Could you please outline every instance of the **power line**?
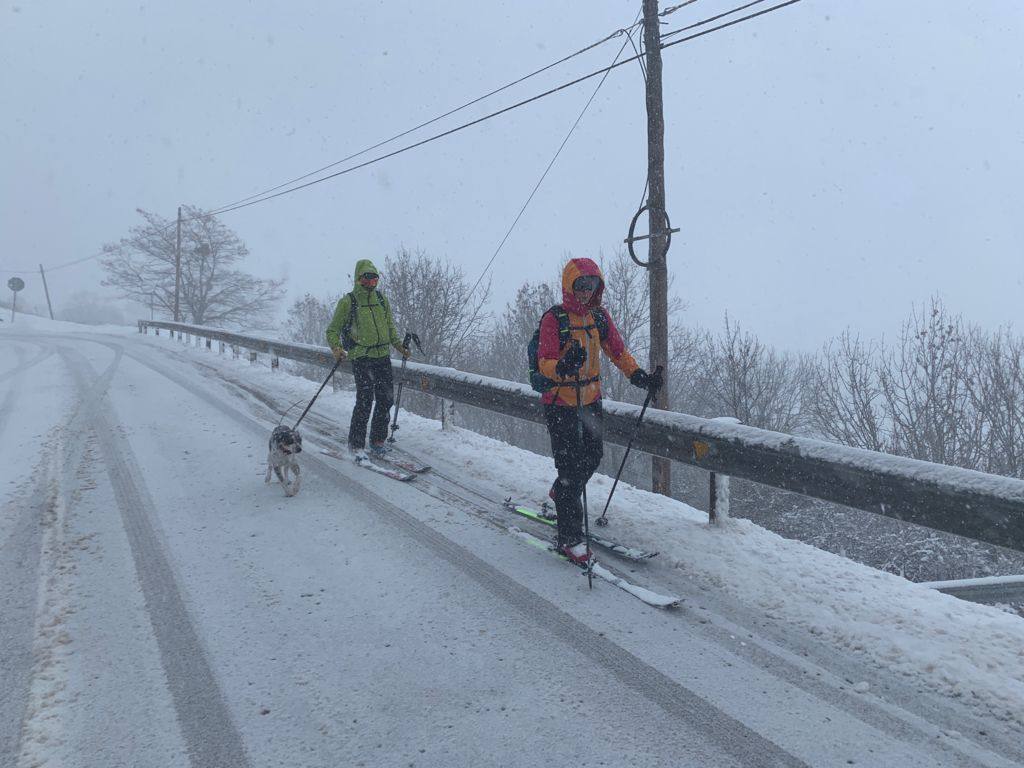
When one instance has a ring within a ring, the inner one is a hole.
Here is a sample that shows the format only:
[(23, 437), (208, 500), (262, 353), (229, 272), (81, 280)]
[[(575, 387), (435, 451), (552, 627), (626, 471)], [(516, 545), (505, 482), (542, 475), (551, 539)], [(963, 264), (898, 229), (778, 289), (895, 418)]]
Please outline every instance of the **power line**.
[[(599, 75), (603, 75), (601, 84), (611, 70), (641, 59), (643, 55), (639, 51), (636, 55), (585, 75), (477, 119), (359, 164), (311, 181), (279, 191), (281, 187), (285, 187), (297, 181), (344, 162), (342, 160), (271, 189), (273, 194), (259, 193), (243, 200), (208, 213), (182, 220), (183, 222), (204, 219), (261, 203), (352, 172), (448, 136), (561, 91)], [(419, 126), (353, 155), (349, 159), (364, 153), (455, 112), (541, 72), (595, 47), (620, 34), (627, 34), (637, 24), (618, 30), (600, 41), (518, 80)], [(773, 12), (801, 1), (799, 0), (788, 0), (760, 11), (673, 41), (661, 45), (662, 49), (674, 46)], [(662, 40), (703, 25), (766, 1), (767, 0), (754, 0), (747, 4), (668, 33), (662, 36)], [(49, 268), (51, 272), (103, 256), (105, 252), (100, 252)], [(0, 272), (7, 274), (30, 274), (37, 270), (14, 270), (2, 269)], [(689, 0), (665, 11), (660, 15), (666, 15), (697, 0)], [(173, 221), (168, 227), (174, 225)]]
[[(642, 54), (638, 54), (601, 69), (517, 102), (497, 111), (408, 145), (401, 147), (394, 151), (359, 164), (256, 199), (218, 210), (215, 215), (227, 213), (288, 195), (302, 189), (346, 174), (402, 154), (436, 140), (479, 124), (578, 84), (614, 70), (640, 58)], [(697, 33), (663, 45), (662, 48), (668, 48), (718, 31), (799, 2), (801, 0), (787, 0), (769, 8), (734, 19), (730, 22)], [(701, 21), (684, 29), (691, 29), (709, 24), (714, 20), (765, 0), (755, 0), (755, 3), (750, 3)], [(678, 34), (682, 29), (670, 34)], [(205, 214), (205, 218), (215, 214)]]
[(622, 34), (627, 34), (638, 24), (635, 22), (629, 27), (618, 29), (600, 40), (556, 61), (433, 118), (341, 159), (291, 180), (233, 202), (225, 204), (212, 210), (208, 215), (213, 216), (225, 210), (278, 190), (346, 162), (441, 120), (480, 102), (589, 51)]
[[(305, 183), (232, 206), (196, 218), (205, 218), (241, 209), (297, 191), (352, 172), (448, 136), (546, 97), (641, 58), (642, 54), (624, 60), (582, 76), (556, 87), (461, 125), (364, 162)], [(663, 49), (698, 38), (799, 2), (801, 0), (787, 0), (787, 1), (755, 13), (702, 31), (661, 46)], [(706, 24), (754, 4), (752, 3), (734, 10), (696, 23), (685, 29), (689, 29)], [(668, 34), (676, 34), (684, 29), (680, 29)], [(755, 0), (756, 4), (766, 0)]]
[(660, 17), (664, 17), (669, 15), (697, 1), (698, 0), (685, 0), (685, 2), (680, 3), (676, 5), (670, 7), (662, 11), (657, 15)]
[[(105, 254), (104, 250), (91, 255), (60, 264), (52, 267), (44, 267), (45, 271), (51, 272), (91, 260), (99, 257)], [(39, 272), (38, 266), (36, 269), (20, 270), (14, 270), (2, 269), (0, 272), (11, 274), (34, 274)]]
[[(752, 1), (728, 11), (666, 33), (660, 36), (660, 40), (664, 41), (673, 36), (680, 34), (685, 31), (709, 24), (720, 19), (767, 1), (768, 0), (752, 0)], [(667, 47), (663, 44), (662, 48)], [(753, 18), (752, 16), (746, 18)]]
[[(530, 203), (585, 114), (610, 73), (609, 67), (597, 85), (536, 184), (494, 252), (482, 271), (476, 282), (468, 293), (473, 294), (487, 273), (515, 228)], [(629, 40), (623, 44), (613, 60), (613, 64), (618, 60), (627, 45), (632, 39), (628, 32)], [(636, 26), (636, 22), (631, 26)]]

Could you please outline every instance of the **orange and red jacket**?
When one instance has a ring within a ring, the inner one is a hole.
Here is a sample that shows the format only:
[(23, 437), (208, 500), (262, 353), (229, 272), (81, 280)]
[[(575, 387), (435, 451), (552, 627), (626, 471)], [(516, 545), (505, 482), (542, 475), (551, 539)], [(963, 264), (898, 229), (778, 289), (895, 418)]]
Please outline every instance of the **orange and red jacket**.
[[(554, 312), (546, 312), (541, 323), (538, 350), (538, 368), (540, 373), (559, 384), (542, 395), (542, 403), (569, 406), (576, 406), (575, 377), (561, 378), (556, 371), (556, 365), (574, 339), (578, 340), (586, 352), (586, 359), (579, 373), (582, 385), (580, 392), (582, 404), (587, 405), (601, 399), (600, 370), (600, 353), (602, 349), (611, 361), (629, 378), (639, 367), (627, 349), (609, 313), (604, 310), (607, 321), (607, 334), (602, 343), (591, 310), (601, 305), (604, 287), (603, 275), (595, 262), (586, 258), (571, 259), (562, 272), (562, 306), (569, 318), (570, 341), (560, 350), (558, 320)], [(572, 287), (575, 279), (584, 275), (595, 275), (602, 280), (587, 306), (583, 306), (576, 300)]]

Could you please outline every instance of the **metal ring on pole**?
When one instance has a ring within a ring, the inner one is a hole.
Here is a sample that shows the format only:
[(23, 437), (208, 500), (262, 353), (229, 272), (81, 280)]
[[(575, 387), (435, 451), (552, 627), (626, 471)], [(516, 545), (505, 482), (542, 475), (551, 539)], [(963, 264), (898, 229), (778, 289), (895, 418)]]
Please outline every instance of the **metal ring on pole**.
[[(629, 234), (626, 240), (630, 257), (639, 266), (645, 268), (649, 268), (649, 262), (643, 262), (636, 256), (633, 248), (635, 227), (640, 216), (649, 209), (649, 206), (645, 205), (638, 209), (631, 222), (629, 229)], [(666, 229), (665, 233), (666, 239), (665, 252), (668, 252), (671, 242), (672, 229), (670, 220), (667, 211), (664, 211)], [(641, 240), (653, 237), (649, 235)]]

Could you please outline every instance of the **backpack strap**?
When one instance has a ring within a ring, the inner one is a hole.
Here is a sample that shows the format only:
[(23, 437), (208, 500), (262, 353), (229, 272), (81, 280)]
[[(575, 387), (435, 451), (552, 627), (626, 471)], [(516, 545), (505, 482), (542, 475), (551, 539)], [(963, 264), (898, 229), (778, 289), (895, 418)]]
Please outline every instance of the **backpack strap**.
[(554, 313), (558, 324), (559, 349), (564, 348), (571, 336), (570, 320), (568, 314), (561, 304), (552, 306), (548, 311)]
[[(602, 342), (607, 334), (607, 326), (605, 322), (603, 332), (602, 325), (595, 320), (594, 324), (585, 326), (571, 326), (570, 318), (562, 305), (555, 305), (549, 311), (554, 313), (558, 321), (559, 345), (560, 351), (569, 342), (572, 330), (588, 330), (597, 327)], [(600, 380), (600, 375), (580, 380), (581, 387), (596, 382)], [(605, 319), (602, 312), (602, 324)], [(566, 385), (559, 385), (559, 387)]]
[(354, 292), (350, 292), (348, 296), (350, 300), (350, 308), (347, 326), (349, 330), (355, 325), (357, 314), (357, 299)]
[(606, 340), (609, 332), (609, 323), (607, 314), (603, 307), (598, 306), (593, 308), (591, 312), (592, 317), (599, 334), (599, 337), (602, 342)]

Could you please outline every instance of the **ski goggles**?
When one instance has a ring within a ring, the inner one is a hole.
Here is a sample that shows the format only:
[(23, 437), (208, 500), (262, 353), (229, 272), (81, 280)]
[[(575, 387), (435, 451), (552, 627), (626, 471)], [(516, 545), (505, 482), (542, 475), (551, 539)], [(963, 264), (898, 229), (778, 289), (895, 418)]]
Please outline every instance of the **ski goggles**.
[(369, 281), (376, 281), (379, 279), (379, 275), (375, 273), (369, 272), (364, 272), (359, 277), (360, 280)]
[(572, 285), (573, 291), (588, 292), (595, 292), (600, 285), (601, 279), (595, 275), (586, 275), (575, 278)]

